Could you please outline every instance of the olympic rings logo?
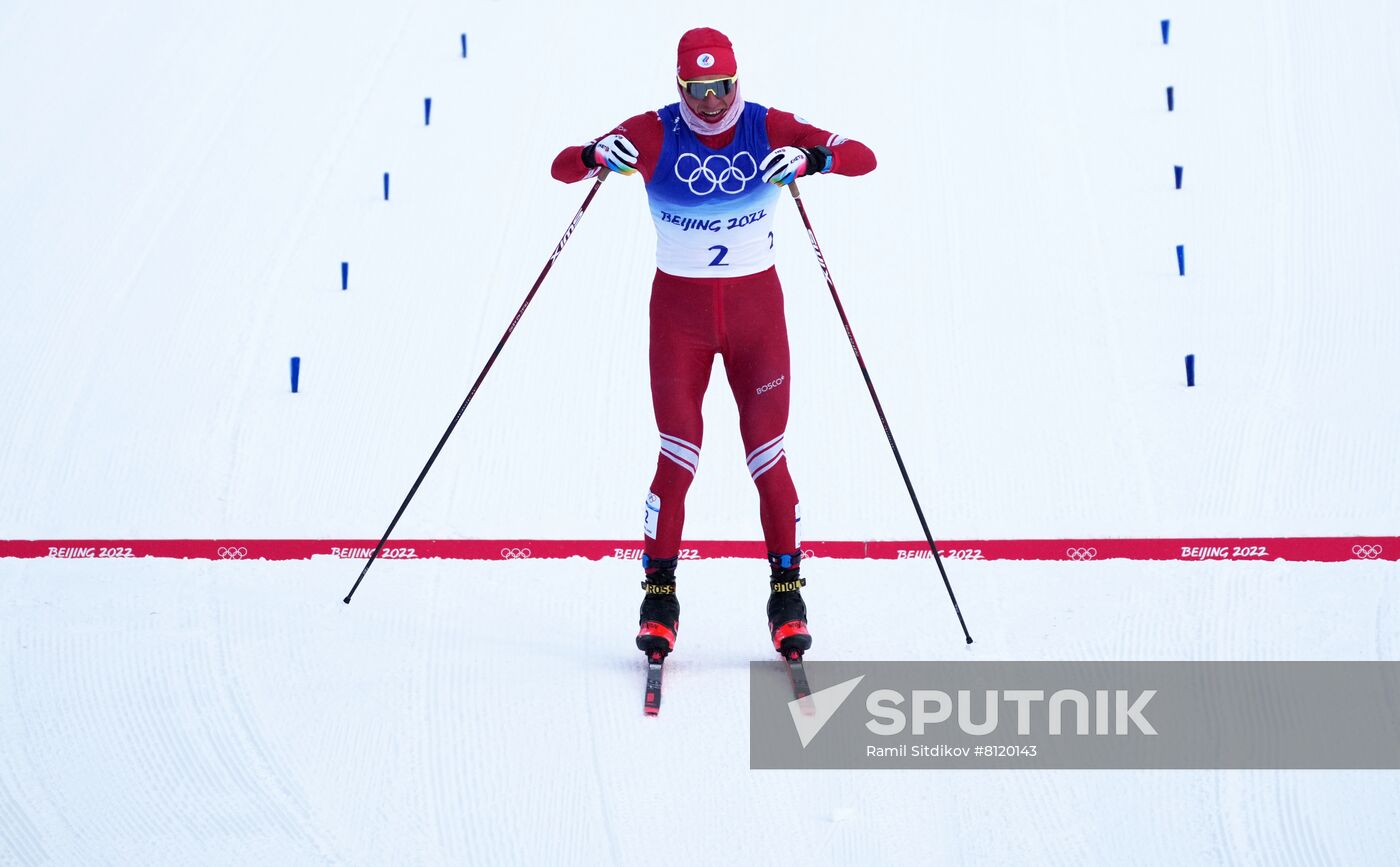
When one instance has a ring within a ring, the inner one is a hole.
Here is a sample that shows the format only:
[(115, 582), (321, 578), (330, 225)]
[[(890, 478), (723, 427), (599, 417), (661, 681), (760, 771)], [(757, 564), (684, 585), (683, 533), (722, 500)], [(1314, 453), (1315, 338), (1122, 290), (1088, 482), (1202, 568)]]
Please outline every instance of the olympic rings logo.
[(1353, 555), (1361, 559), (1371, 560), (1379, 558), (1383, 551), (1382, 545), (1355, 545), (1351, 548)]
[(244, 559), (247, 555), (247, 548), (241, 546), (237, 547), (220, 547), (217, 552), (220, 559), (233, 560)]
[(693, 195), (706, 196), (718, 189), (727, 195), (736, 195), (744, 191), (748, 182), (758, 175), (757, 160), (747, 151), (741, 151), (731, 160), (723, 154), (712, 154), (702, 161), (696, 154), (682, 153), (675, 163), (674, 172), (677, 178), (687, 184)]
[(502, 559), (525, 559), (531, 557), (531, 550), (528, 548), (501, 548), (501, 555)]
[(1086, 561), (1095, 559), (1097, 555), (1096, 549), (1092, 547), (1085, 548), (1070, 548), (1066, 550), (1066, 556), (1073, 561)]
[(815, 556), (815, 552), (814, 549), (809, 548), (801, 549), (801, 555), (802, 559), (809, 559)]

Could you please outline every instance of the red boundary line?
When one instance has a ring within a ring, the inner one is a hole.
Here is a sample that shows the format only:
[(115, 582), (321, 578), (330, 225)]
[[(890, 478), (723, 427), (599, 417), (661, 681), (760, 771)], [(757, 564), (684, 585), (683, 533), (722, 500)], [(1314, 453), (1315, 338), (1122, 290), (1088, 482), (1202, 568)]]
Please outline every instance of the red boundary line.
[[(1084, 561), (1118, 559), (1154, 561), (1255, 560), (1259, 561), (1338, 562), (1353, 560), (1400, 561), (1400, 536), (995, 540), (944, 541), (938, 554), (946, 560)], [(0, 540), (0, 558), (38, 559), (141, 558), (224, 560), (304, 560), (319, 556), (358, 560), (367, 559), (377, 542), (371, 540), (282, 539), (66, 540)], [(526, 539), (490, 540), (405, 540), (386, 545), (380, 559), (437, 559), (480, 560), (568, 558), (640, 560), (643, 551), (637, 541)], [(814, 541), (803, 544), (805, 556), (842, 559), (933, 559), (923, 541)], [(765, 547), (758, 541), (694, 541), (681, 551), (682, 559), (765, 556)]]

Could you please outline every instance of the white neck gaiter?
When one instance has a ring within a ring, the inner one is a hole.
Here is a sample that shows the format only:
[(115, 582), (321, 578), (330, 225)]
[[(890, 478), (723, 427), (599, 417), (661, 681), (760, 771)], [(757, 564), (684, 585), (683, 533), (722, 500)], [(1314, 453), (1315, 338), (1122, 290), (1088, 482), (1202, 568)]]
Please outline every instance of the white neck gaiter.
[(690, 109), (682, 91), (679, 103), (679, 110), (687, 125), (695, 134), (708, 136), (715, 135), (728, 131), (736, 125), (745, 106), (740, 85), (736, 82), (734, 92), (734, 98), (729, 109), (719, 121), (711, 123), (706, 121)]

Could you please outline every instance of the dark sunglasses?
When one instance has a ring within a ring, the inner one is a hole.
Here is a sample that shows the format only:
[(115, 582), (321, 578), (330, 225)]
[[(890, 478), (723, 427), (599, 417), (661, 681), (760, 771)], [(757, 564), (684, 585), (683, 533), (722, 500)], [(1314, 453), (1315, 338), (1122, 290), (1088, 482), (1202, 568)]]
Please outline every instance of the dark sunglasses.
[(737, 76), (707, 81), (677, 79), (680, 84), (692, 98), (699, 100), (703, 99), (712, 92), (721, 97), (728, 96), (733, 90), (737, 83)]

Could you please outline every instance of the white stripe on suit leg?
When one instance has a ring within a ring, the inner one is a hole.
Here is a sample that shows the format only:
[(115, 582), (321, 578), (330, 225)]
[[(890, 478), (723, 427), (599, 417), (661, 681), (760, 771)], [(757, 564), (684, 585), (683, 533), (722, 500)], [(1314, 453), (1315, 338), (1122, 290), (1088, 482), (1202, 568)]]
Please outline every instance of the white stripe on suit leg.
[(774, 458), (761, 468), (756, 471), (750, 471), (754, 482), (761, 476), (774, 467), (785, 457), (785, 452), (780, 449)]
[(754, 455), (758, 454), (766, 448), (775, 443), (782, 443), (784, 434), (788, 431), (784, 431), (775, 437), (751, 451), (745, 459), (752, 465)]
[(767, 463), (772, 460), (774, 456), (783, 450), (782, 438), (780, 436), (779, 440), (756, 454), (750, 458), (747, 464), (751, 474), (759, 467)]
[(658, 434), (663, 440), (667, 440), (698, 453), (700, 450), (700, 446), (675, 436), (663, 433)]
[(693, 475), (696, 473), (696, 467), (692, 465), (663, 449), (661, 453), (662, 456), (669, 459), (688, 471)]
[(680, 462), (688, 464), (693, 472), (698, 465), (699, 457), (698, 447), (694, 447), (677, 438), (667, 436), (663, 434), (659, 444), (661, 452), (669, 455)]

